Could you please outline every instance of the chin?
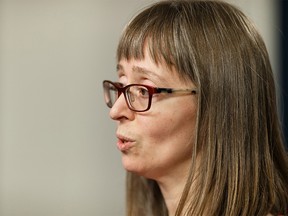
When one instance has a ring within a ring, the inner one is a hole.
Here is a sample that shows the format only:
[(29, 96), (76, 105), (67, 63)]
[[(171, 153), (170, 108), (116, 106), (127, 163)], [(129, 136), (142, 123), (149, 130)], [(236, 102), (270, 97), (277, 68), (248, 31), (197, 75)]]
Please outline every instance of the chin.
[(146, 167), (144, 167), (142, 166), (146, 164), (144, 162), (136, 164), (135, 161), (129, 161), (129, 163), (126, 159), (125, 162), (122, 158), (122, 164), (124, 168), (127, 172), (133, 173), (139, 176), (141, 176), (147, 179), (149, 179), (157, 181), (158, 177), (159, 177), (156, 171), (153, 172), (150, 168), (150, 170)]
[(137, 161), (137, 159), (127, 156), (129, 155), (123, 154), (122, 157), (122, 165), (125, 170), (129, 172), (135, 173), (135, 174), (143, 176), (145, 175), (144, 166), (143, 168), (144, 163), (142, 162)]

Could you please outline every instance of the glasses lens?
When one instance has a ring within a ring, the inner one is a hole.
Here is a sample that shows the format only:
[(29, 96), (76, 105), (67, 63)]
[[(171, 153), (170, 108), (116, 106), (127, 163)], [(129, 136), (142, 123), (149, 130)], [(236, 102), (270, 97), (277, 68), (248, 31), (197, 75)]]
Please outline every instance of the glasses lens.
[(104, 96), (105, 102), (109, 108), (113, 108), (112, 107), (116, 101), (118, 97), (118, 91), (116, 87), (112, 84), (108, 82), (104, 82), (103, 84), (104, 92)]
[(132, 85), (134, 86), (130, 86), (126, 91), (126, 95), (129, 103), (129, 105), (133, 110), (138, 111), (143, 111), (147, 109), (149, 104), (149, 91), (147, 87), (140, 85)]

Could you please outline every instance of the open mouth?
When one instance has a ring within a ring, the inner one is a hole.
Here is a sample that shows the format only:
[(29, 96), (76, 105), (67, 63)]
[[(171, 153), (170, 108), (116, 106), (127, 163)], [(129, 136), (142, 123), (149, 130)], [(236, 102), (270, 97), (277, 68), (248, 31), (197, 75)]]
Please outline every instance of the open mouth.
[(118, 140), (117, 142), (117, 146), (120, 151), (126, 151), (133, 147), (133, 146), (135, 142), (131, 139), (127, 138), (123, 136), (117, 135)]

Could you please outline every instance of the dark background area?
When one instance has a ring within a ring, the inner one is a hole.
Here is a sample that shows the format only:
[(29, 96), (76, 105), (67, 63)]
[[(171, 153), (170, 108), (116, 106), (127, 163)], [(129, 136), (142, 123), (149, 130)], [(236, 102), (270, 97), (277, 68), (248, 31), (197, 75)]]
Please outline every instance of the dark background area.
[(281, 97), (283, 98), (282, 110), (283, 122), (283, 127), (285, 138), (285, 143), (287, 151), (288, 149), (288, 141), (287, 143), (288, 137), (288, 12), (287, 14), (288, 8), (288, 1), (284, 0), (280, 0), (281, 20), (281, 37), (280, 35), (281, 41), (281, 66), (282, 70), (280, 76), (280, 77), (282, 81), (282, 93)]

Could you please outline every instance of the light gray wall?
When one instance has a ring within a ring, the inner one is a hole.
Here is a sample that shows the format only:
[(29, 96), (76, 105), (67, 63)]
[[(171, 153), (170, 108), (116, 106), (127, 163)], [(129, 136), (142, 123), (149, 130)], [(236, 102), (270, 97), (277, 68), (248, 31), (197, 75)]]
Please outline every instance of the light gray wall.
[[(117, 0), (113, 1), (73, 0), (0, 0), (0, 216), (119, 216), (124, 215), (124, 172), (122, 168), (120, 155), (115, 146), (114, 123), (108, 119), (108, 110), (102, 102), (102, 79), (116, 79), (115, 66), (115, 50), (119, 36), (126, 22), (143, 6), (152, 1), (146, 0)], [(277, 58), (276, 41), (274, 31), (278, 28), (275, 20), (276, 10), (272, 0), (234, 0), (234, 2), (246, 11), (257, 23), (263, 33), (274, 63)]]

